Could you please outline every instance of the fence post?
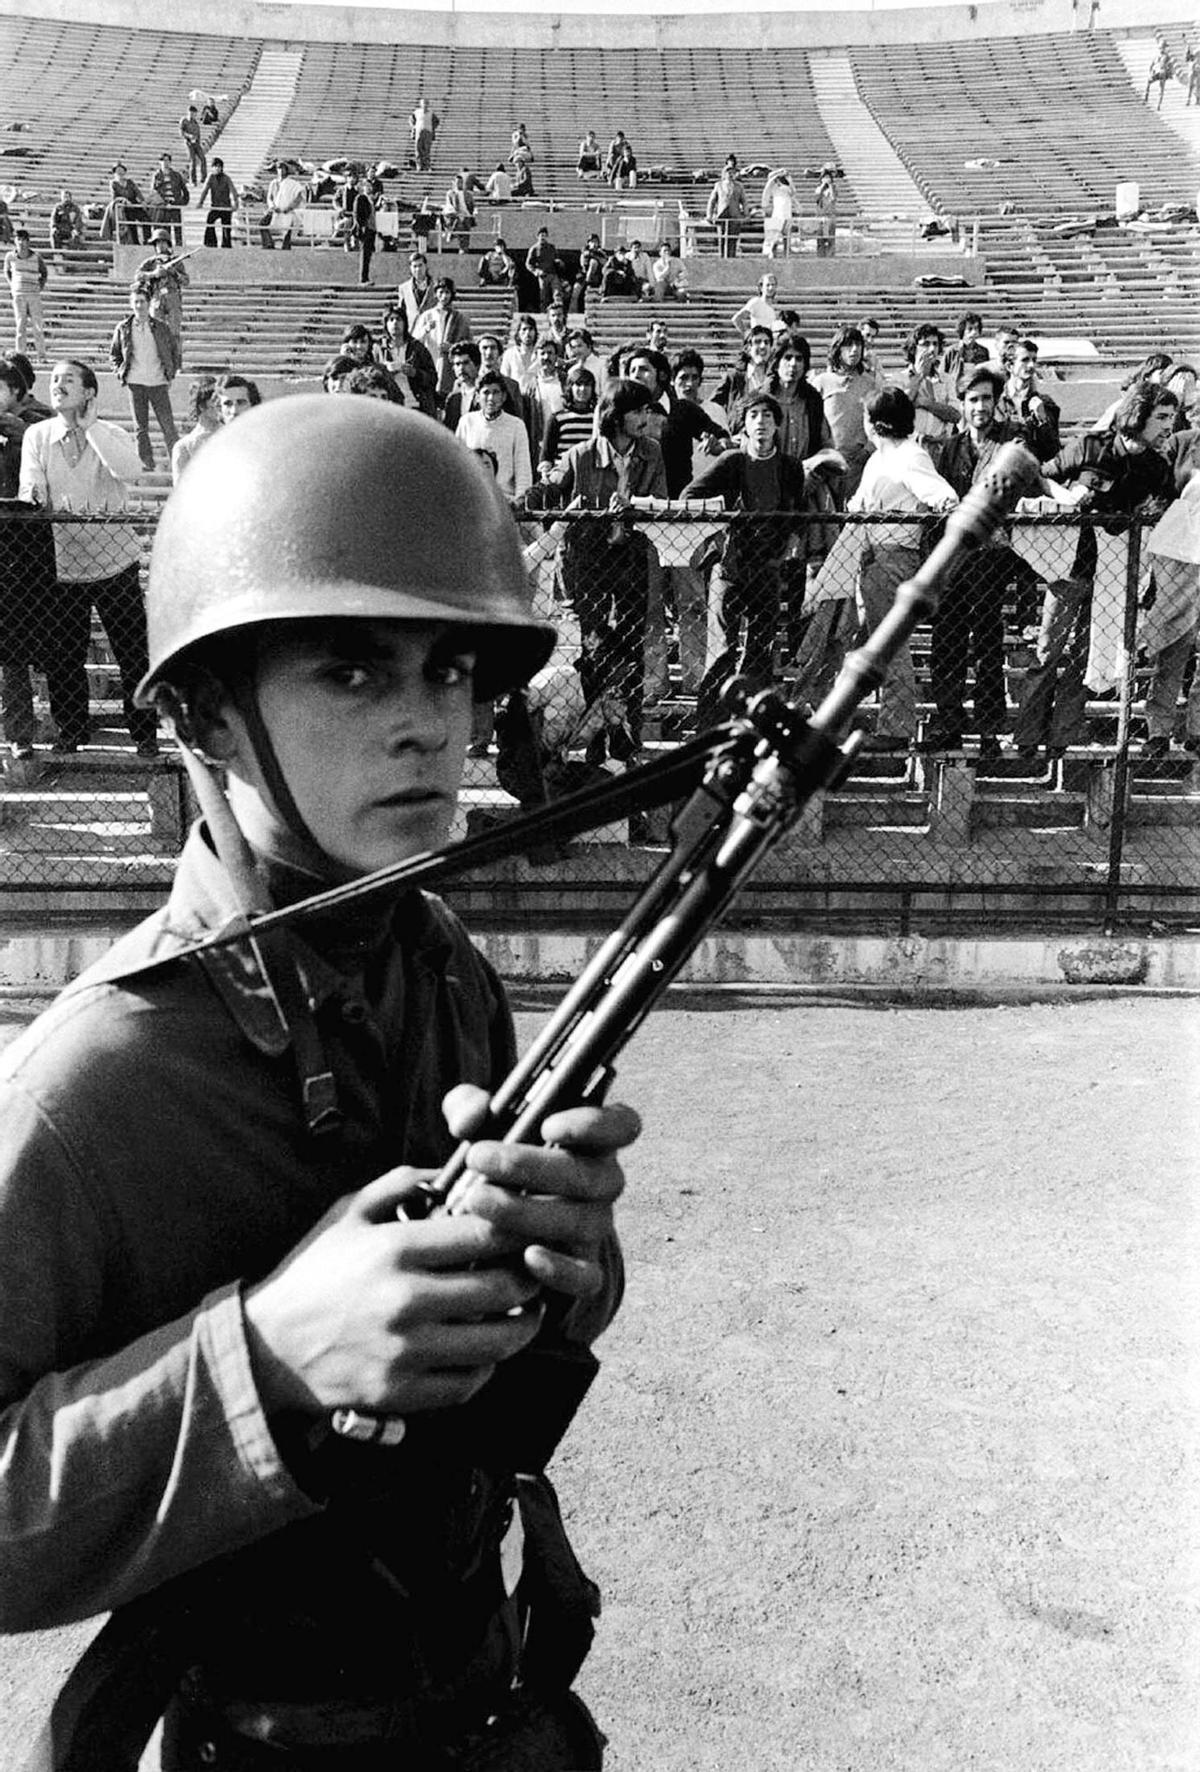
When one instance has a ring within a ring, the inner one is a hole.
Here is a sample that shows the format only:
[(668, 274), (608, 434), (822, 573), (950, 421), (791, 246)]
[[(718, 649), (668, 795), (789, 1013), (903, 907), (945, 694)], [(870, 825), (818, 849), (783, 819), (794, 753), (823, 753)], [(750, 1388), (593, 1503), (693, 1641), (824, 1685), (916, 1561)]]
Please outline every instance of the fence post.
[(1141, 521), (1132, 517), (1129, 528), (1124, 607), (1124, 634), (1125, 660), (1120, 692), (1116, 758), (1114, 764), (1112, 813), (1109, 835), (1109, 851), (1103, 932), (1108, 937), (1114, 933), (1118, 922), (1122, 861), (1128, 809), (1129, 765), (1129, 740), (1136, 665), (1136, 641), (1141, 545)]

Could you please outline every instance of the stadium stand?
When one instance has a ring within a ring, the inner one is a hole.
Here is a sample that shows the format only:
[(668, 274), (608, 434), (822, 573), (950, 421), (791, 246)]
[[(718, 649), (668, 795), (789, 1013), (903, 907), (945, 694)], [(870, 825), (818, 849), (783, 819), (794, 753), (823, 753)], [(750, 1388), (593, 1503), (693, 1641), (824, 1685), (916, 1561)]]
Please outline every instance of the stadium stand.
[[(803, 172), (840, 159), (835, 140), (865, 105), (906, 174), (891, 185), (864, 156), (839, 186), (839, 218), (860, 265), (835, 256), (817, 281), (781, 261), (779, 305), (794, 308), (820, 367), (834, 325), (870, 314), (880, 322), (879, 361), (895, 372), (911, 327), (929, 319), (950, 335), (965, 308), (1048, 340), (1088, 341), (1095, 356), (1061, 363), (1064, 431), (1096, 418), (1125, 372), (1157, 346), (1185, 360), (1200, 357), (1200, 280), (1194, 223), (1145, 217), (1133, 228), (1114, 225), (1114, 185), (1133, 175), (1148, 209), (1195, 202), (1200, 160), (1142, 99), (1133, 62), (1111, 31), (813, 52), (801, 48), (529, 48), (256, 40), (40, 20), (0, 14), (0, 105), (19, 128), (5, 135), (14, 217), (27, 219), (45, 252), (50, 208), (65, 184), (82, 204), (101, 202), (118, 156), (142, 185), (163, 146), (180, 158), (177, 123), (190, 86), (246, 94), (260, 65), (282, 63), (267, 124), (238, 120), (238, 175), (266, 181), (274, 158), (392, 160), (402, 171), (384, 181), (388, 198), (437, 205), (460, 165), (484, 176), (507, 155), (512, 126), (529, 124), (538, 210), (480, 208), (471, 255), (515, 215), (585, 218), (609, 231), (674, 237), (680, 204), (697, 216), (725, 153), (739, 154), (754, 205), (767, 169), (786, 165), (797, 178), (803, 252), (812, 252), (813, 184)], [(1025, 865), (1065, 880), (1091, 865), (1104, 823), (1116, 728), (1111, 700), (1090, 701), (1086, 744), (1040, 778), (1003, 774), (968, 787), (958, 769), (920, 755), (864, 761), (822, 818), (827, 846), (871, 830), (896, 876), (923, 866), (911, 844), (924, 832), (971, 847), (964, 874), (986, 880), (1014, 830), (1024, 833)], [(0, 795), (0, 883), (11, 883), (23, 853), (44, 853), (74, 883), (164, 878), (187, 802), (168, 765), (149, 770), (122, 756), (118, 684), (99, 628), (89, 665), (99, 726), (87, 789), (6, 784)], [(183, 374), (174, 389), (177, 412), (192, 374), (234, 368), (257, 379), (268, 396), (311, 384), (349, 321), (373, 326), (406, 269), (405, 256), (378, 253), (369, 290), (332, 271), (303, 280), (256, 250), (260, 265), (229, 274), (210, 262), (187, 290)], [(698, 347), (715, 382), (738, 347), (729, 319), (761, 272), (761, 218), (751, 218), (734, 281), (712, 287), (702, 275), (713, 246), (701, 226), (689, 300), (666, 309), (589, 298), (586, 318), (602, 356), (642, 333), (653, 311), (667, 320), (671, 352)], [(52, 348), (105, 368), (112, 328), (127, 309), (125, 290), (93, 220), (85, 247), (54, 265), (46, 301)], [(954, 251), (977, 244), (983, 281), (921, 286), (882, 251), (912, 245), (914, 184), (924, 209), (955, 223)], [(575, 150), (588, 125), (602, 140), (624, 127), (639, 158), (636, 205), (623, 212), (606, 186), (578, 181)], [(1199, 803), (1180, 772), (1136, 782), (1132, 824), (1191, 836)], [(474, 256), (438, 260), (456, 273), (472, 328), (506, 333), (516, 305), (510, 292), (475, 289)], [(443, 118), (430, 174), (408, 168), (408, 111), (423, 93)], [(1021, 686), (1028, 627), (1009, 610), (1009, 720)], [(646, 719), (650, 746), (676, 729), (686, 698), (670, 689)], [(506, 804), (487, 758), (472, 761), (474, 806)], [(139, 485), (135, 502), (150, 516), (169, 488), (160, 451), (158, 470)], [(919, 729), (931, 718), (927, 640), (917, 648)], [(125, 398), (105, 375), (100, 410), (126, 424)], [(1142, 713), (1143, 667), (1131, 713)]]

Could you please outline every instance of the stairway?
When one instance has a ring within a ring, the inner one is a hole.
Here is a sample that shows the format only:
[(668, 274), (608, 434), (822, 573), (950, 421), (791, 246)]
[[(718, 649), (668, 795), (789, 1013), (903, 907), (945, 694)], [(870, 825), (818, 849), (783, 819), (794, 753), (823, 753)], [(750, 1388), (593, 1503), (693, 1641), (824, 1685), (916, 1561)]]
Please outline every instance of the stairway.
[[(280, 135), (293, 102), (304, 57), (304, 50), (265, 46), (261, 53), (251, 83), (209, 153), (210, 164), (214, 153), (223, 159), (226, 172), (237, 187), (258, 179), (264, 163)], [(185, 245), (189, 248), (201, 245), (206, 211), (193, 208), (184, 213)]]
[[(872, 237), (886, 250), (913, 250), (923, 246), (918, 237), (920, 225), (931, 218), (934, 211), (860, 97), (848, 54), (836, 52), (809, 52), (809, 66), (818, 111)], [(935, 250), (946, 251), (946, 241), (934, 241)]]
[[(1161, 110), (1158, 110), (1159, 88), (1155, 87), (1150, 94), (1149, 105), (1180, 137), (1194, 153), (1200, 154), (1200, 105), (1185, 106), (1186, 85), (1177, 77), (1168, 83), (1162, 98)], [(1115, 45), (1139, 97), (1145, 94), (1147, 75), (1155, 54), (1156, 44), (1152, 35), (1117, 39)], [(1186, 73), (1181, 63), (1177, 61), (1177, 74)]]

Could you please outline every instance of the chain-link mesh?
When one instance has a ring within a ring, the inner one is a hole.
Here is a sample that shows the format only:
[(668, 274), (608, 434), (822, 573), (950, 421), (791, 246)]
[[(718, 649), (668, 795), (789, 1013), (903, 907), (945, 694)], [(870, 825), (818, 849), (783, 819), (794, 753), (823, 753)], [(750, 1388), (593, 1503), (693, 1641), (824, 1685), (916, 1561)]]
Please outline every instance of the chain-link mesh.
[[(940, 606), (859, 711), (865, 743), (845, 784), (811, 805), (757, 882), (760, 899), (779, 905), (862, 904), (874, 893), (931, 895), (949, 911), (1028, 909), (1030, 896), (1078, 897), (1088, 919), (1190, 914), (1200, 883), (1200, 684), (1194, 679), (1200, 568), (1153, 551), (1150, 525), (1073, 516), (1016, 520), (959, 565), (942, 589)], [(644, 761), (721, 719), (731, 676), (815, 706), (831, 685), (848, 650), (880, 620), (937, 537), (927, 518), (649, 512), (522, 514), (522, 533), (539, 611), (560, 628), (556, 655), (527, 691), (479, 709), (456, 834), (461, 835)], [(0, 634), (6, 762), (0, 797), (0, 885), (13, 889), (165, 885), (187, 818), (185, 780), (168, 753), (156, 759), (154, 721), (128, 701), (145, 663), (143, 572), (153, 524), (148, 518), (49, 518), (15, 512), (0, 521)], [(541, 902), (552, 889), (627, 891), (666, 843), (666, 808), (544, 850), (491, 876)]]
[(6, 753), (0, 793), (0, 886), (7, 889), (154, 888), (168, 884), (185, 827), (186, 807), (179, 765), (158, 749), (155, 715), (132, 707), (132, 692), (147, 666), (143, 583), (154, 523), (142, 517), (43, 516), (9, 504), (0, 520), (0, 693)]

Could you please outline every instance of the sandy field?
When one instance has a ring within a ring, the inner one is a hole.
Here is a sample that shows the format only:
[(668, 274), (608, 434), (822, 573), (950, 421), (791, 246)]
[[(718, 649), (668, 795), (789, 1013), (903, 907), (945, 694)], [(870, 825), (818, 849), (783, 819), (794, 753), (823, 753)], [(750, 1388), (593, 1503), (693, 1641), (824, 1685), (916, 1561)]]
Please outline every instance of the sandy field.
[[(596, 1645), (580, 1684), (610, 1738), (610, 1772), (1183, 1772), (1200, 1767), (1197, 1467), (1200, 1067), (1197, 1005), (1177, 998), (932, 1009), (729, 994), (671, 999), (627, 1052), (616, 1092), (646, 1116), (622, 1214), (630, 1278), (625, 1308), (602, 1344), (603, 1371), (553, 1469), (582, 1558), (606, 1594)], [(17, 1772), (23, 1747), (86, 1630), (0, 1642), (0, 1772)], [(520, 1019), (526, 1035), (540, 1017), (530, 998)]]

